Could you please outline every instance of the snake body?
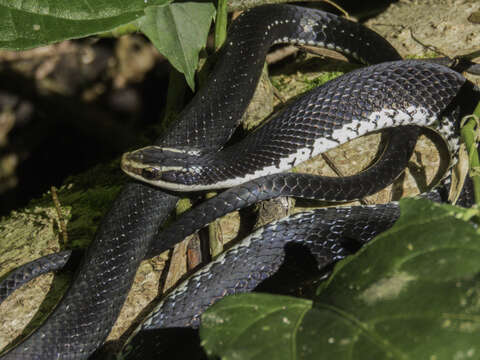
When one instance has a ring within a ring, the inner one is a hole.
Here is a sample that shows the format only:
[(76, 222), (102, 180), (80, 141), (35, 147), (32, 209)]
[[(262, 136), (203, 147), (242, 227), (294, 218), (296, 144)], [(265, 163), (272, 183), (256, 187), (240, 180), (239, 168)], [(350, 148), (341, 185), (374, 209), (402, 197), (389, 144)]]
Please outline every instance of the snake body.
[(164, 335), (156, 332), (162, 329), (197, 328), (200, 323), (200, 315), (211, 305), (224, 296), (251, 291), (265, 279), (277, 272), (285, 257), (285, 247), (296, 243), (307, 248), (314, 257), (319, 269), (341, 259), (349, 253), (347, 244), (353, 240), (361, 244), (370, 240), (378, 234), (391, 227), (399, 216), (399, 208), (393, 204), (376, 206), (362, 206), (318, 209), (279, 220), (259, 229), (241, 241), (210, 264), (200, 270), (180, 285), (154, 309), (122, 353), (124, 359), (158, 359), (165, 355), (169, 345)]
[[(154, 145), (163, 151), (203, 157), (211, 164), (212, 154), (221, 148), (229, 138), (251, 99), (262, 68), (266, 53), (273, 43), (287, 42), (322, 46), (334, 49), (365, 64), (399, 60), (400, 56), (382, 37), (360, 25), (321, 11), (286, 5), (266, 5), (247, 11), (233, 23), (212, 75), (181, 114), (179, 120)], [(86, 359), (104, 342), (122, 306), (141, 260), (171, 245), (167, 240), (164, 244), (159, 228), (175, 205), (177, 198), (151, 186), (133, 181), (125, 186), (100, 225), (94, 240), (86, 252), (67, 293), (45, 323), (25, 341), (4, 355), (1, 359)], [(298, 112), (303, 133), (316, 133), (294, 149), (294, 155), (300, 158), (300, 152), (316, 153), (317, 126), (309, 127), (307, 120), (316, 112), (315, 103), (320, 100), (329, 102), (325, 130), (330, 142), (344, 135), (334, 130), (348, 131), (345, 140), (366, 131), (381, 128), (380, 121), (395, 120), (391, 125), (436, 125), (453, 150), (457, 148), (456, 127), (452, 121), (460, 115), (456, 102), (459, 92), (472, 90), (463, 77), (445, 67), (419, 62), (394, 62), (356, 71), (313, 95), (308, 95), (287, 111)], [(199, 282), (220, 274), (218, 266), (237, 259), (250, 272), (248, 284), (240, 288), (248, 290), (271, 271), (257, 272), (253, 264), (241, 260), (252, 251), (231, 251), (165, 300), (152, 316), (165, 324), (197, 324), (198, 313), (219, 294), (214, 290), (195, 301), (199, 304), (189, 319), (174, 320), (175, 314), (186, 307), (186, 294), (196, 294), (191, 286), (198, 288)], [(328, 212), (328, 219), (312, 231), (331, 229), (333, 225), (342, 223), (341, 215), (348, 211), (358, 212), (368, 226), (379, 216), (375, 211), (333, 209), (298, 218), (290, 223), (282, 222), (264, 230), (263, 234), (276, 239), (282, 227), (305, 233), (315, 253), (331, 262), (343, 254), (341, 246), (321, 239), (302, 227), (305, 222), (314, 224)], [(172, 176), (167, 170), (167, 178), (193, 187), (194, 181), (184, 176)], [(239, 247), (246, 250), (252, 244), (260, 247), (260, 237), (258, 232)], [(283, 257), (272, 249), (271, 264), (266, 268), (274, 270)], [(344, 109), (336, 107), (347, 93), (355, 104)], [(277, 167), (281, 160), (272, 163), (259, 163), (262, 176), (266, 167)], [(395, 213), (387, 220), (378, 227), (379, 231), (388, 227), (395, 218)], [(290, 189), (293, 183), (286, 176), (283, 183)], [(296, 133), (292, 131), (292, 140), (287, 139), (286, 143), (296, 143)], [(379, 209), (380, 214), (390, 214), (387, 206)], [(368, 89), (376, 91), (374, 97), (362, 92)], [(226, 288), (238, 290), (235, 286), (229, 286), (227, 278), (223, 284)], [(375, 126), (363, 122), (369, 118), (377, 122)], [(144, 329), (153, 326), (154, 320), (148, 320)], [(239, 178), (236, 170), (229, 173), (235, 178)], [(344, 120), (341, 126), (336, 128), (338, 119)], [(289, 153), (283, 157), (295, 162)], [(349, 222), (345, 229), (356, 229)], [(205, 172), (201, 171), (201, 179), (206, 179)], [(218, 184), (221, 180), (214, 178), (213, 182)], [(427, 100), (419, 99), (425, 94)], [(242, 176), (246, 181), (252, 178)], [(132, 163), (138, 164), (138, 158)]]
[(451, 153), (455, 153), (458, 147), (458, 137), (452, 116), (453, 110), (445, 111), (455, 98), (465, 82), (463, 76), (445, 67), (435, 64), (416, 61), (398, 61), (384, 63), (353, 71), (307, 93), (246, 139), (222, 151), (201, 156), (189, 153), (168, 150), (155, 146), (148, 147), (123, 155), (122, 168), (130, 175), (145, 182), (171, 190), (182, 191), (203, 190), (230, 187), (264, 176), (282, 172), (310, 158), (369, 132), (402, 125), (434, 126), (449, 145)]

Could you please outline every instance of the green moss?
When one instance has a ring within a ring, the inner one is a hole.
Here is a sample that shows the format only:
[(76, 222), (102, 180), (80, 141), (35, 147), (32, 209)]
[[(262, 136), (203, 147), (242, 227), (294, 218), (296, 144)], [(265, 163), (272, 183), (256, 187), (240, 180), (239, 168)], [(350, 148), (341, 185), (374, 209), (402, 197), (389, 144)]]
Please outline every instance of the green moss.
[(405, 59), (426, 59), (435, 58), (439, 57), (439, 54), (432, 51), (431, 52), (427, 52), (423, 54), (419, 55), (409, 55), (405, 56)]
[(120, 184), (113, 186), (98, 186), (82, 191), (75, 191), (75, 186), (70, 190), (66, 189), (58, 194), (61, 203), (71, 207), (71, 217), (68, 223), (67, 228), (69, 239), (68, 247), (86, 247), (93, 238), (98, 225), (101, 219), (108, 210), (121, 188)]
[(332, 72), (328, 72), (324, 73), (319, 76), (312, 79), (305, 78), (304, 82), (307, 86), (305, 90), (306, 91), (308, 91), (314, 88), (322, 85), (331, 80), (332, 80), (337, 77), (344, 74), (344, 72), (338, 71), (334, 71)]
[(358, 67), (358, 65), (334, 60), (307, 56), (308, 59), (300, 60), (281, 69), (277, 72), (272, 72), (271, 81), (274, 86), (282, 95), (285, 100), (289, 99), (324, 84), (328, 81), (337, 77)]
[[(93, 238), (96, 230), (101, 218), (104, 216), (123, 185), (127, 181), (127, 177), (121, 172), (119, 165), (119, 161), (115, 160), (108, 164), (99, 165), (81, 174), (72, 176), (66, 179), (63, 185), (57, 191), (58, 196), (61, 206), (64, 211), (64, 220), (67, 226), (68, 240), (67, 248), (83, 248), (87, 246)], [(42, 212), (38, 209), (49, 209), (47, 217), (54, 216), (50, 221), (57, 222), (56, 213), (50, 191), (39, 198), (31, 201), (21, 213), (28, 213), (37, 216)], [(8, 217), (2, 222), (4, 226), (8, 223)], [(51, 236), (58, 236), (57, 232)], [(35, 224), (35, 219), (31, 221)]]

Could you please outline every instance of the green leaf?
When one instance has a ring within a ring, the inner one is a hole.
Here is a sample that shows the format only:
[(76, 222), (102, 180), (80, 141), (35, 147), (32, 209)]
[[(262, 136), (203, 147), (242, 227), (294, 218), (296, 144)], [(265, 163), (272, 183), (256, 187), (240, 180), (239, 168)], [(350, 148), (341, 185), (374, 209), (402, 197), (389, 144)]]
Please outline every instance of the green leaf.
[(0, 48), (16, 50), (22, 50), (68, 39), (84, 37), (98, 33), (109, 31), (117, 27), (131, 22), (144, 15), (144, 10), (147, 6), (164, 4), (170, 0), (103, 0), (97, 1), (85, 0), (81, 1), (75, 0), (70, 1), (60, 0), (0, 0)]
[[(310, 325), (326, 313), (338, 319), (334, 322), (338, 335), (324, 334), (318, 343), (312, 345), (313, 350), (333, 354), (344, 353), (346, 358), (367, 358), (369, 354), (377, 354), (372, 358), (419, 359), (452, 359), (474, 353), (478, 358), (480, 349), (477, 345), (480, 332), (480, 237), (472, 225), (459, 219), (467, 210), (437, 204), (424, 200), (405, 199), (400, 202), (402, 215), (393, 228), (379, 236), (373, 243), (361, 250), (359, 254), (340, 264), (315, 301), (315, 316), (307, 317)], [(303, 329), (312, 328), (305, 323)]]
[(207, 310), (202, 317), (202, 326), (200, 331), (203, 345), (209, 355), (216, 354), (222, 354), (222, 359), (264, 359), (268, 358), (277, 359), (290, 359), (294, 355), (295, 343), (295, 334), (304, 315), (312, 306), (312, 301), (284, 296), (277, 296), (251, 293), (225, 298), (215, 305), (212, 310)]
[[(311, 309), (306, 305), (295, 320), (301, 321), (280, 334), (263, 332), (261, 327), (282, 328), (281, 318), (268, 316), (268, 312), (261, 313), (264, 299), (240, 297), (238, 301), (246, 309), (256, 307), (261, 310), (236, 314), (235, 297), (230, 300), (226, 309), (221, 301), (206, 313), (206, 317), (214, 319), (202, 325), (201, 335), (208, 353), (226, 359), (388, 359), (467, 359), (480, 358), (480, 235), (471, 224), (463, 220), (468, 210), (433, 203), (426, 200), (405, 199), (400, 202), (402, 216), (392, 228), (361, 249), (359, 253), (339, 263), (330, 278), (318, 290)], [(293, 300), (284, 303), (287, 311)], [(243, 339), (261, 339), (251, 343)], [(289, 341), (280, 342), (280, 335)], [(275, 302), (269, 296), (268, 303)]]
[(211, 22), (215, 15), (215, 9), (212, 3), (177, 3), (169, 5), (149, 7), (145, 9), (145, 16), (138, 21), (138, 26), (152, 42), (155, 46), (170, 62), (178, 71), (184, 74), (188, 84), (193, 91), (195, 86), (194, 79), (195, 71), (198, 65), (198, 56), (201, 49), (205, 47), (206, 42)]

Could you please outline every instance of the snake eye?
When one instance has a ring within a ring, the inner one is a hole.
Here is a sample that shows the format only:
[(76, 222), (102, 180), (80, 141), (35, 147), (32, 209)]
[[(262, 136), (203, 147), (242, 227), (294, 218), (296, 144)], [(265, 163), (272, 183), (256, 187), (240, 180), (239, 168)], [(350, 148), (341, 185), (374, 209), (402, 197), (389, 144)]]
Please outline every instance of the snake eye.
[(142, 174), (141, 172), (142, 177), (148, 180), (153, 180), (159, 177), (159, 170), (156, 168), (152, 167), (148, 167), (143, 169), (142, 170)]

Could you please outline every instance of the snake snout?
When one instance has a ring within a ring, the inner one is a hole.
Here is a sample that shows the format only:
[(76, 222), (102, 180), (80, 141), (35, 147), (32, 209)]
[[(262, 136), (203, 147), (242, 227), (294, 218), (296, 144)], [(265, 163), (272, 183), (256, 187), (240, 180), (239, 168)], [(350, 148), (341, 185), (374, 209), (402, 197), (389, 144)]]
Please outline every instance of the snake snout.
[(142, 170), (138, 167), (134, 165), (138, 163), (136, 160), (138, 156), (139, 155), (134, 153), (136, 152), (127, 152), (122, 155), (121, 162), (121, 169), (127, 174), (135, 177), (135, 175), (140, 175)]

